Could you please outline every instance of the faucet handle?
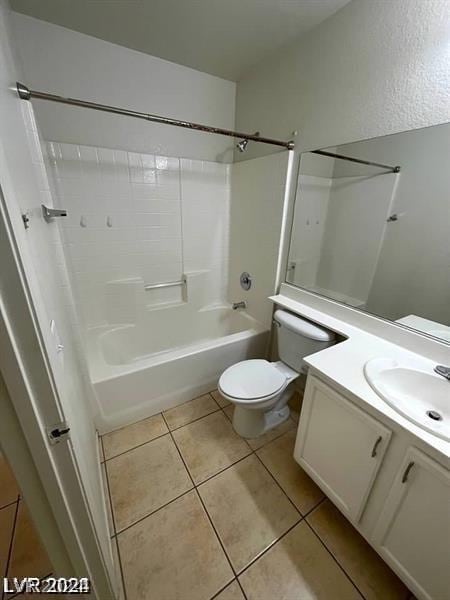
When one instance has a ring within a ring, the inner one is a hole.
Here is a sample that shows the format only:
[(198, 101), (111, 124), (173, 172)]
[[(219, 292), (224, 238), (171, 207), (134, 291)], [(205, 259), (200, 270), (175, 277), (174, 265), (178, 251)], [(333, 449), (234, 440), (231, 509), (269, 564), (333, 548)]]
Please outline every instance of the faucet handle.
[(450, 381), (450, 367), (448, 366), (441, 365), (437, 365), (434, 369), (435, 372)]
[(232, 304), (232, 308), (233, 310), (240, 309), (246, 309), (247, 307), (247, 302), (245, 301), (239, 301), (241, 302), (236, 302)]
[(250, 289), (252, 285), (252, 279), (251, 275), (247, 272), (243, 272), (240, 276), (240, 284), (242, 288), (246, 291), (250, 290)]

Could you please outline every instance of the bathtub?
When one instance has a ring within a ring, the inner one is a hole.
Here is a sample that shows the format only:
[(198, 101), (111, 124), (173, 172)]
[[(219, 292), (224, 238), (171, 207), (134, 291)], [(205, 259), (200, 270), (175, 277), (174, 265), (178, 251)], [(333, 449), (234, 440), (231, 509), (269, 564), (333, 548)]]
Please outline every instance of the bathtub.
[(223, 370), (238, 361), (265, 356), (269, 334), (265, 327), (245, 312), (237, 312), (226, 306), (213, 307), (193, 312), (186, 304), (148, 311), (139, 324), (95, 327), (89, 330), (87, 338), (89, 371), (98, 402), (97, 428), (103, 433), (157, 413), (182, 403), (214, 389)]

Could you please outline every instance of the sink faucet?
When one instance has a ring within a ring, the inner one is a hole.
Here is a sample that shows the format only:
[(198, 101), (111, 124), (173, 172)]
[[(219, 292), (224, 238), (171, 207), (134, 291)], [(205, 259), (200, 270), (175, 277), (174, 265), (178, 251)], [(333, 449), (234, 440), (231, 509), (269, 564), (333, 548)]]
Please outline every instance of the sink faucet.
[(233, 310), (242, 309), (246, 309), (247, 307), (247, 302), (245, 301), (241, 301), (232, 304), (232, 308)]
[(450, 381), (450, 367), (441, 365), (437, 365), (434, 369), (435, 372)]

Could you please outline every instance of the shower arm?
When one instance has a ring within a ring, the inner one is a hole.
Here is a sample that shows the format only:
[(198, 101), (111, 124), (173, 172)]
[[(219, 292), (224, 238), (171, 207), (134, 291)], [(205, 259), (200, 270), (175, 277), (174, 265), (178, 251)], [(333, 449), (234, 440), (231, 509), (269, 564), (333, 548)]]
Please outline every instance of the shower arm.
[(294, 141), (285, 141), (268, 138), (253, 134), (248, 134), (231, 130), (204, 125), (193, 122), (180, 120), (121, 108), (52, 94), (29, 89), (24, 84), (17, 82), (16, 86), (19, 97), (24, 100), (30, 100), (33, 98), (44, 100), (106, 112), (137, 118), (157, 123), (175, 126), (183, 128), (236, 138), (243, 138), (257, 143), (261, 143), (278, 146), (290, 150), (294, 149)]

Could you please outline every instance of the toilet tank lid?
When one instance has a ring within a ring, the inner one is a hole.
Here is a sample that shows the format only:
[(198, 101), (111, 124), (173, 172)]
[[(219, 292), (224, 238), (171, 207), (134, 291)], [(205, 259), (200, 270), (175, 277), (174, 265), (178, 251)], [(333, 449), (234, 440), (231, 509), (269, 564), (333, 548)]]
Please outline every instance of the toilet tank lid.
[(312, 322), (306, 320), (299, 316), (290, 313), (280, 309), (275, 311), (274, 318), (276, 322), (290, 330), (306, 338), (324, 342), (329, 342), (334, 340), (335, 336), (334, 332), (328, 330)]

